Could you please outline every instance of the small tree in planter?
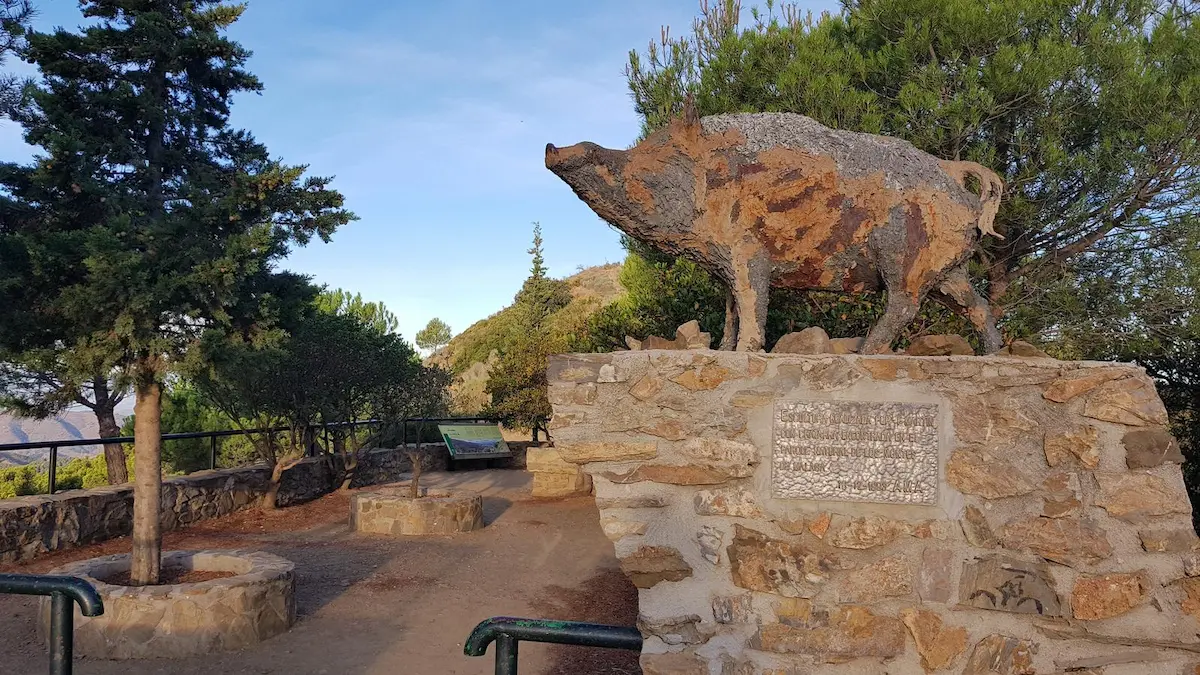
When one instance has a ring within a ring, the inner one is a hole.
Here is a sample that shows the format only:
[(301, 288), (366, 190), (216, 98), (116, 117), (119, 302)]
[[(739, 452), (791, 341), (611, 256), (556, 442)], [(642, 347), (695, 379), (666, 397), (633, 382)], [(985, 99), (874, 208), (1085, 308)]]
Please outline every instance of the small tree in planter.
[[(408, 380), (396, 380), (387, 387), (375, 410), (385, 422), (383, 426), (385, 437), (405, 432), (401, 448), (412, 464), (412, 476), (406, 493), (402, 496), (393, 490), (359, 493), (354, 496), (351, 507), (351, 520), (356, 531), (376, 534), (395, 535), (450, 534), (483, 528), (482, 499), (478, 494), (422, 494), (420, 484), (425, 456), (421, 449), (421, 439), (427, 427), (425, 419), (444, 415), (448, 407), (450, 374), (440, 368), (418, 365), (416, 376)], [(387, 517), (374, 507), (380, 504), (388, 504)], [(417, 434), (410, 440), (407, 431), (411, 426)]]
[[(328, 314), (312, 302), (317, 290), (303, 280), (281, 279), (281, 293), (294, 299), (281, 324), (289, 335), (265, 347), (219, 339), (193, 377), (202, 394), (242, 428), (289, 428), (283, 442), (273, 433), (255, 434), (255, 446), (260, 459), (272, 468), (271, 486), (265, 505), (273, 507), (284, 470), (299, 460), (314, 441), (314, 433), (321, 423), (348, 421), (371, 412), (371, 404), (384, 391), (403, 390), (420, 367), (412, 347), (395, 334), (381, 332), (356, 316)], [(343, 484), (351, 480), (359, 448), (342, 446), (348, 473)], [(357, 446), (357, 434), (349, 433), (350, 446)]]
[(413, 382), (411, 398), (408, 405), (415, 420), (415, 437), (410, 448), (405, 437), (405, 451), (412, 465), (412, 475), (410, 489), (411, 497), (415, 499), (420, 497), (419, 483), (423, 469), (424, 454), (421, 450), (421, 444), (427, 425), (427, 419), (445, 416), (449, 406), (449, 387), (452, 381), (452, 377), (449, 372), (437, 367), (421, 366), (420, 372)]
[[(411, 492), (413, 499), (419, 496), (419, 482), (423, 468), (424, 454), (421, 450), (421, 440), (427, 427), (426, 419), (444, 416), (449, 408), (449, 388), (453, 376), (447, 371), (437, 366), (426, 366), (414, 360), (408, 368), (392, 368), (394, 376), (377, 389), (372, 407), (375, 417), (382, 421), (379, 438), (400, 439), (401, 448), (411, 462), (413, 474)], [(415, 438), (410, 439), (410, 429), (415, 429)]]

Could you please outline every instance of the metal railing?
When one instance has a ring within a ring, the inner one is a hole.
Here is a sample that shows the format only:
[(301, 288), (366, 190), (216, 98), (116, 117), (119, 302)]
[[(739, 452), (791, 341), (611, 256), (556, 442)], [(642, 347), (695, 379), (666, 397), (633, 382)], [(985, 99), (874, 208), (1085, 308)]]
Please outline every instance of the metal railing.
[(73, 665), (74, 603), (78, 603), (83, 616), (91, 617), (103, 615), (103, 602), (94, 587), (83, 579), (75, 577), (7, 574), (0, 574), (0, 594), (51, 596), (51, 606), (49, 632), (50, 675), (71, 675)]
[(464, 647), (464, 654), (474, 657), (484, 656), (490, 643), (495, 642), (495, 675), (518, 675), (518, 646), (520, 641), (527, 641), (641, 651), (643, 639), (637, 628), (578, 622), (504, 617), (495, 617), (479, 623), (468, 637)]
[[(56, 487), (59, 448), (112, 444), (126, 444), (135, 442), (133, 435), (120, 437), (77, 439), (0, 444), (0, 453), (11, 451), (49, 449), (48, 474), (48, 494), (54, 494)], [(162, 441), (201, 439), (210, 439), (209, 469), (217, 469), (218, 444), (217, 439), (224, 437), (271, 433), (281, 433), (292, 431), (291, 427), (226, 430), (161, 434)], [(495, 418), (479, 417), (447, 417), (443, 418), (409, 418), (401, 429), (401, 443), (407, 441), (408, 424), (495, 422)], [(323, 452), (332, 452), (329, 440), (329, 429), (375, 426), (385, 423), (379, 420), (364, 420), (360, 421), (320, 424), (308, 428), (314, 432), (319, 430), (323, 433), (325, 445)], [(308, 448), (310, 456), (321, 453), (314, 452), (315, 443), (311, 443)], [(315, 432), (311, 440), (316, 439)]]

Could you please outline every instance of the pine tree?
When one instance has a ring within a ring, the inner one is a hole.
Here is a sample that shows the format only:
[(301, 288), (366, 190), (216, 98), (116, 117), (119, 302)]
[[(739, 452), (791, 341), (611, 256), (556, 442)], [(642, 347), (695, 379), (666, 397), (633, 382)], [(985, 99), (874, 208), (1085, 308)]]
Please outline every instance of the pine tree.
[(303, 176), (307, 167), (283, 165), (248, 133), (228, 127), (229, 103), (235, 93), (261, 91), (261, 83), (243, 68), (250, 52), (222, 35), (245, 9), (215, 0), (85, 0), (80, 4), (90, 23), (80, 32), (30, 33), (25, 58), (40, 67), (43, 80), (18, 118), (26, 130), (26, 142), (41, 149), (33, 167), (4, 166), (0, 175), (8, 193), (0, 203), (0, 300), (7, 310), (0, 322), (0, 345), (14, 352), (59, 343), (75, 349), (103, 352), (130, 377), (135, 394), (135, 492), (132, 583), (156, 584), (160, 565), (160, 423), (162, 379), (208, 331), (261, 338), (269, 330), (273, 297), (260, 287), (292, 244), (306, 244), (314, 235), (324, 239), (354, 216), (342, 208), (342, 196), (327, 187), (329, 179)]
[(532, 256), (531, 279), (543, 279), (546, 275), (546, 270), (544, 263), (542, 244), (543, 244), (541, 223), (535, 221), (533, 224), (534, 228), (533, 245), (527, 252)]
[[(4, 65), (6, 56), (20, 51), (27, 26), (33, 15), (33, 8), (29, 0), (0, 0), (0, 66)], [(0, 117), (9, 115), (16, 107), (19, 102), (22, 83), (17, 77), (0, 73)]]
[(417, 332), (415, 337), (417, 346), (432, 352), (449, 343), (452, 337), (452, 332), (450, 326), (440, 319), (435, 317), (429, 321), (425, 328)]

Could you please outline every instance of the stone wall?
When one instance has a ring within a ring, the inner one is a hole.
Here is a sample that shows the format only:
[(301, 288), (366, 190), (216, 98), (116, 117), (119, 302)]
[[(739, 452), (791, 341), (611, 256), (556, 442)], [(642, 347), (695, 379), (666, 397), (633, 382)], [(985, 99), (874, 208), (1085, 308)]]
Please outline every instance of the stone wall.
[[(376, 449), (366, 452), (360, 459), (350, 486), (355, 488), (395, 481), (412, 470), (412, 462), (407, 452), (402, 449)], [(447, 469), (450, 460), (450, 456), (445, 444), (421, 444), (420, 449), (422, 460), (421, 465), (423, 471), (443, 471)]]
[[(63, 491), (54, 495), (39, 495), (0, 500), (0, 563), (24, 561), (46, 553), (127, 535), (132, 531), (133, 486), (127, 484), (84, 490)], [(261, 466), (199, 472), (163, 481), (161, 526), (166, 531), (259, 505), (269, 486), (269, 471)], [(305, 458), (284, 472), (276, 503), (282, 508), (315, 499), (340, 487), (344, 476), (340, 458)], [(354, 487), (395, 481), (411, 470), (411, 463), (402, 450), (376, 450), (368, 453), (355, 477)], [(421, 447), (427, 458), (426, 470), (445, 469), (448, 454), (443, 444), (428, 444)]]
[(1183, 458), (1165, 429), (1166, 412), (1144, 371), (1128, 365), (988, 357), (813, 356), (655, 351), (554, 357), (549, 369), (552, 429), (562, 459), (581, 465), (593, 480), (602, 526), (639, 594), (644, 673), (747, 675), (960, 673), (971, 675), (1194, 673), (1200, 658), (1200, 557), (1179, 465)]

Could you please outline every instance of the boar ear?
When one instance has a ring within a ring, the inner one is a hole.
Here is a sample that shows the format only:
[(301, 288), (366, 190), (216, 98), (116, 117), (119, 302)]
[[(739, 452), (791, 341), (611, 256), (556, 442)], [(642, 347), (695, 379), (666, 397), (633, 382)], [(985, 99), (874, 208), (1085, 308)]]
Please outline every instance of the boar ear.
[(688, 92), (685, 99), (683, 107), (683, 119), (686, 126), (693, 126), (699, 123), (699, 115), (695, 103), (693, 92)]

